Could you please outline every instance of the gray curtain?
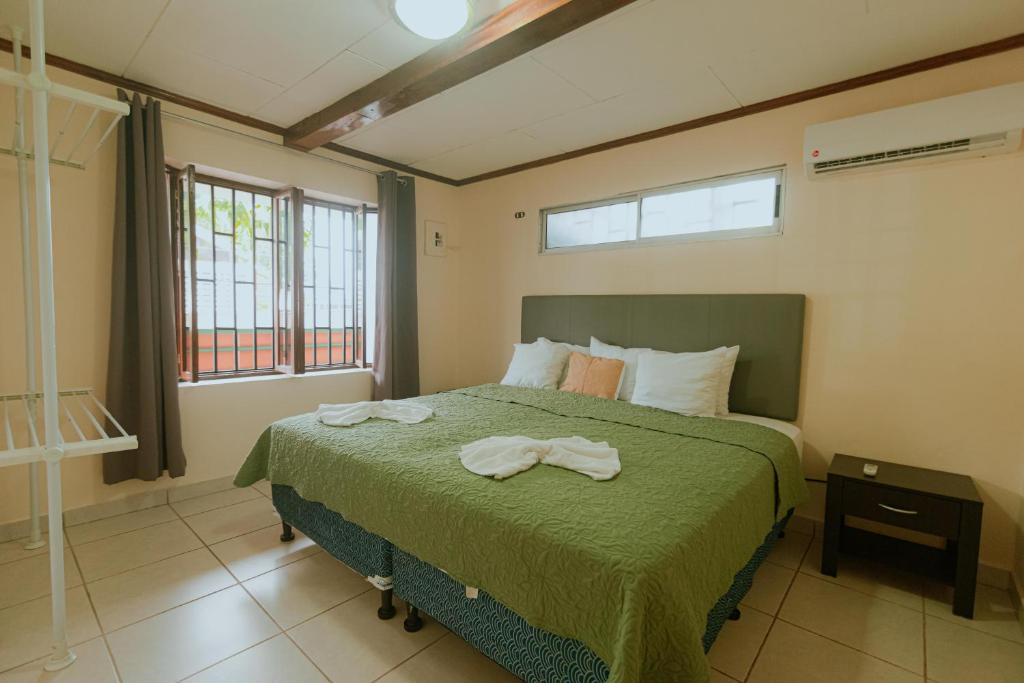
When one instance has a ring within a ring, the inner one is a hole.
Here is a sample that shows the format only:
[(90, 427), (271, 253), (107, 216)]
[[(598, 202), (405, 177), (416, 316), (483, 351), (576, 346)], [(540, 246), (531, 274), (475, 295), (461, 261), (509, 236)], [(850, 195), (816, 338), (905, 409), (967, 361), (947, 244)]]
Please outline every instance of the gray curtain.
[(419, 395), (418, 333), (416, 267), (417, 252), (416, 242), (415, 187), (413, 177), (400, 176), (389, 170), (378, 177), (378, 234), (376, 317), (373, 378), (373, 400), (398, 399)]
[[(110, 484), (130, 479), (155, 480), (166, 470), (173, 478), (185, 474), (186, 460), (182, 449), (179, 405), (169, 201), (159, 102), (148, 98), (145, 105), (136, 93), (131, 99), (131, 112), (119, 123), (118, 134), (110, 338), (106, 398), (112, 413), (130, 433), (138, 435), (139, 450), (104, 454), (103, 481)], [(128, 95), (119, 90), (119, 99), (128, 101)]]

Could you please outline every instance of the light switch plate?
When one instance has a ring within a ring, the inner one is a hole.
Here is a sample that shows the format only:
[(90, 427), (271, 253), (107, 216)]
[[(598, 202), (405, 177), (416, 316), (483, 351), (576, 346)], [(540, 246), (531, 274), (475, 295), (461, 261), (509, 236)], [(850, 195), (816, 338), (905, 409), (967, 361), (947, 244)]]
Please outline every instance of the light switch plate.
[(428, 220), (424, 222), (424, 247), (426, 255), (431, 256), (444, 257), (447, 253), (447, 228), (446, 224)]

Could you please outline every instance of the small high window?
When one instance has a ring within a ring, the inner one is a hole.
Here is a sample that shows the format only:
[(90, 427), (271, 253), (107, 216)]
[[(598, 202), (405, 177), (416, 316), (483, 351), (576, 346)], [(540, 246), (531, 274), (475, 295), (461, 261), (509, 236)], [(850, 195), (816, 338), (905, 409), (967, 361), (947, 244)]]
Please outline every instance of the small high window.
[(606, 200), (542, 210), (543, 251), (608, 245), (619, 246), (675, 240), (729, 238), (778, 234), (781, 230), (781, 206), (784, 169), (775, 169), (727, 176), (634, 193)]

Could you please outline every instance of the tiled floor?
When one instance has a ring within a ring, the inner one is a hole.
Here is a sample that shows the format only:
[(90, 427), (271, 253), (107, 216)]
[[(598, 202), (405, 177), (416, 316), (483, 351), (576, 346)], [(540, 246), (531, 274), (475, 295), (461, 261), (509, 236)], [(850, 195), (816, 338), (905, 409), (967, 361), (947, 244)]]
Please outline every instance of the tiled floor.
[[(0, 680), (104, 683), (108, 681), (351, 681), (472, 683), (516, 680), (431, 619), (419, 633), (405, 634), (400, 617), (385, 622), (376, 619), (377, 591), (302, 535), (283, 545), (266, 486), (243, 490), (227, 490), (66, 529), (69, 631), (79, 661), (59, 674), (41, 673), (48, 646), (49, 605), (46, 550), (23, 551), (19, 542), (0, 544)], [(838, 578), (823, 577), (815, 570), (822, 550), (810, 524), (797, 519), (762, 567), (742, 607), (742, 619), (727, 623), (709, 656), (715, 683), (735, 681), (768, 682), (1024, 682), (1024, 637), (1007, 592), (980, 585), (974, 621), (952, 616), (950, 591), (910, 576), (844, 557)]]

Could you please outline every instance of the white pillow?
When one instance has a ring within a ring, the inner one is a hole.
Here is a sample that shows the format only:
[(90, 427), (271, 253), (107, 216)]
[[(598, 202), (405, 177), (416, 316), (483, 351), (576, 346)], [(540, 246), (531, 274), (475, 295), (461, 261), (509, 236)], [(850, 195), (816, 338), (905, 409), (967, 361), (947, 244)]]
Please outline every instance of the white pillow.
[(557, 389), (564, 368), (571, 352), (564, 344), (556, 343), (542, 338), (531, 344), (516, 344), (512, 360), (504, 377), (501, 381), (502, 385), (549, 389)]
[(543, 337), (539, 337), (537, 341), (543, 341), (563, 346), (567, 348), (571, 352), (575, 351), (582, 354), (591, 355), (589, 347), (562, 342), (555, 342)]
[(636, 382), (638, 358), (643, 353), (652, 351), (648, 348), (625, 348), (604, 343), (592, 336), (589, 354), (592, 356), (622, 360), (624, 365), (618, 396), (618, 400), (631, 401)]
[(740, 348), (738, 345), (731, 347), (722, 347), (724, 351), (722, 359), (719, 389), (716, 411), (716, 415), (725, 415), (729, 414), (729, 391), (734, 370)]
[[(548, 343), (566, 348), (570, 353), (575, 352), (587, 355), (590, 355), (590, 349), (587, 347), (561, 342), (554, 342), (544, 337), (539, 337), (537, 341), (543, 341)], [(563, 366), (563, 370), (559, 377), (557, 384), (560, 388), (566, 377), (568, 372), (568, 361)]]
[(635, 387), (632, 403), (661, 409), (685, 415), (711, 417), (715, 415), (718, 402), (724, 347), (707, 352), (691, 353), (671, 353), (655, 351), (647, 351), (639, 356)]

